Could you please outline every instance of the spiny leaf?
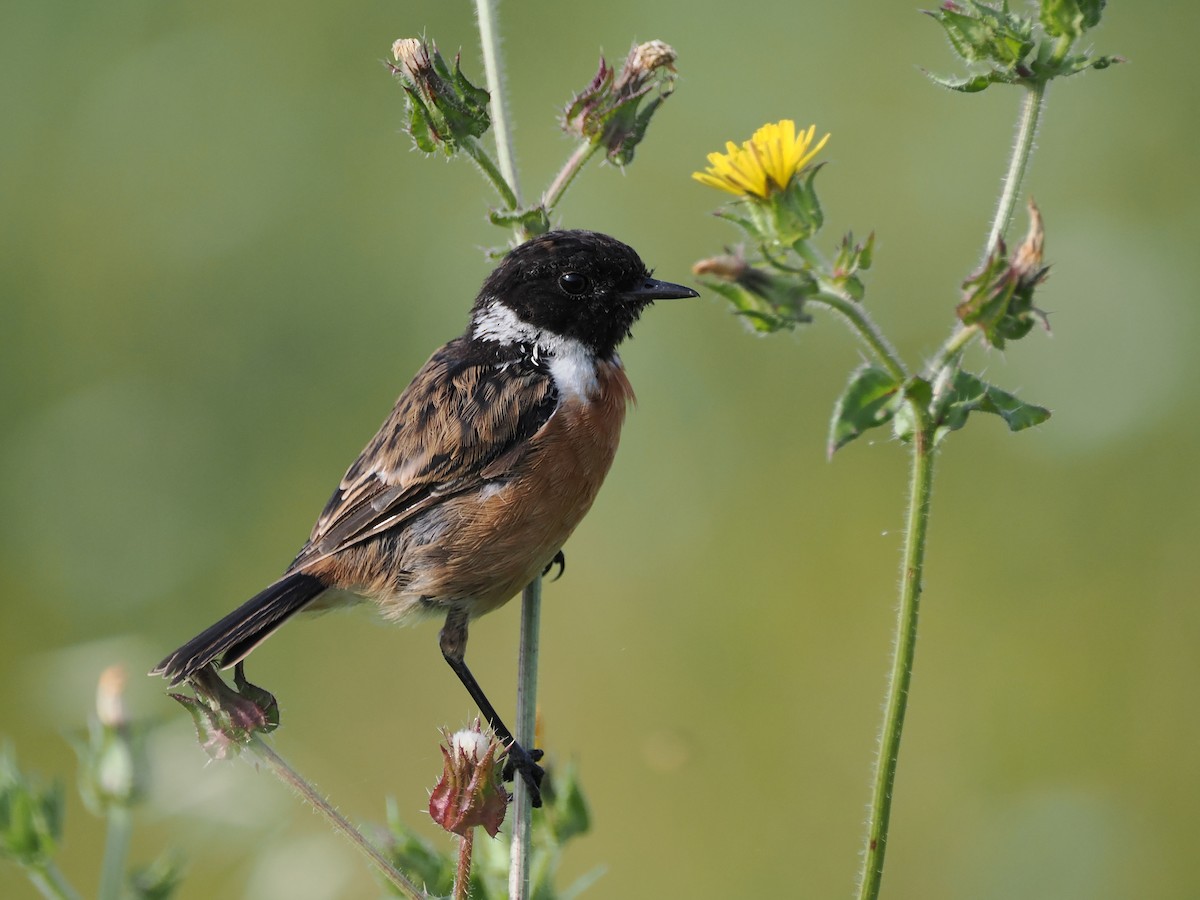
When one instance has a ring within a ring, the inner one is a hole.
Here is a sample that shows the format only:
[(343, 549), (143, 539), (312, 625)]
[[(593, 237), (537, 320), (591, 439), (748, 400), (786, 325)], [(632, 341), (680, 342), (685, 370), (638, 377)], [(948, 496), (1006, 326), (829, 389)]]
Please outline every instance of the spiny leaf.
[(901, 385), (886, 371), (866, 364), (855, 371), (843, 393), (836, 402), (830, 428), (827, 450), (829, 456), (870, 429), (884, 425), (893, 418)]

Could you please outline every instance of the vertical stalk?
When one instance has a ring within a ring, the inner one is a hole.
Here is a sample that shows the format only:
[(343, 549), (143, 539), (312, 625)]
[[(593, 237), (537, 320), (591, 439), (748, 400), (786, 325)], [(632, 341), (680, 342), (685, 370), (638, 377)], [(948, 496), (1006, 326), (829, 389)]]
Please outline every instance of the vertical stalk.
[[(523, 592), (522, 601), (516, 721), (514, 737), (521, 746), (530, 751), (534, 749), (537, 701), (537, 673), (539, 650), (541, 593), (541, 578), (537, 577)], [(514, 794), (509, 891), (510, 900), (527, 900), (530, 888), (531, 808), (529, 792), (523, 778), (517, 776), (514, 780)]]
[(453, 891), (453, 900), (468, 900), (473, 847), (474, 828), (470, 828), (460, 837), (458, 859)]
[(1022, 104), (1012, 156), (984, 251), (984, 259), (995, 249), (1009, 226), (1033, 149), (1037, 129), (1045, 101), (1046, 83), (1039, 81), (1028, 84)]
[(521, 193), (512, 148), (505, 95), (496, 10), (497, 0), (476, 0), (477, 19), (486, 79), (490, 96), (489, 106), (499, 168), (514, 193), (519, 207)]
[(931, 429), (925, 410), (914, 401), (913, 406), (920, 427), (914, 436), (909, 503), (895, 644), (878, 755), (876, 762), (867, 841), (860, 871), (859, 900), (876, 900), (879, 895), (888, 838), (888, 828), (901, 739), (914, 660), (933, 474), (934, 452)]
[(106, 842), (98, 894), (99, 900), (119, 900), (124, 895), (123, 888), (125, 867), (132, 830), (132, 819), (130, 810), (126, 807), (114, 804), (107, 811), (107, 827)]

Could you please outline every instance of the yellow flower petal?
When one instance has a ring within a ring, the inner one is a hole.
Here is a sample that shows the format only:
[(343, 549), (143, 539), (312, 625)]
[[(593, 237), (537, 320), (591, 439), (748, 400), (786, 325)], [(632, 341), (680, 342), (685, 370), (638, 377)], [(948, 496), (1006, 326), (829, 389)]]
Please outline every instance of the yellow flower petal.
[(804, 168), (823, 147), (829, 138), (828, 133), (813, 147), (812, 142), (815, 131), (815, 124), (797, 136), (794, 120), (785, 119), (775, 123), (768, 123), (762, 126), (740, 146), (727, 140), (725, 153), (708, 153), (709, 168), (704, 172), (693, 172), (693, 178), (701, 183), (740, 196), (751, 196), (765, 200), (772, 193), (785, 189), (796, 174)]

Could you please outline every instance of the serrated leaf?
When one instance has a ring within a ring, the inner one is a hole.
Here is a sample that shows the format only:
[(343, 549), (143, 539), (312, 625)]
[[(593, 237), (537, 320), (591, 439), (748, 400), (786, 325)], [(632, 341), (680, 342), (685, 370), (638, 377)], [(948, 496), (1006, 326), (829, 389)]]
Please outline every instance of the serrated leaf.
[(527, 234), (534, 235), (544, 234), (551, 228), (548, 214), (545, 208), (540, 206), (517, 210), (489, 210), (489, 219), (492, 223), (502, 227), (509, 227), (520, 226)]
[(935, 75), (927, 70), (923, 70), (925, 75), (937, 85), (950, 90), (963, 93), (976, 93), (984, 90), (993, 84), (1002, 83), (1009, 83), (1014, 79), (997, 70), (961, 79), (945, 78)]
[(1046, 408), (1024, 402), (1012, 394), (990, 384), (968, 372), (961, 370), (955, 373), (951, 389), (943, 403), (934, 442), (939, 442), (948, 434), (963, 427), (972, 412), (977, 411), (1001, 416), (1010, 430), (1014, 432), (1038, 425), (1050, 418), (1051, 412)]
[(831, 457), (838, 450), (872, 428), (883, 426), (893, 418), (900, 385), (888, 372), (876, 367), (865, 365), (856, 370), (846, 388), (836, 402), (832, 419), (826, 453)]

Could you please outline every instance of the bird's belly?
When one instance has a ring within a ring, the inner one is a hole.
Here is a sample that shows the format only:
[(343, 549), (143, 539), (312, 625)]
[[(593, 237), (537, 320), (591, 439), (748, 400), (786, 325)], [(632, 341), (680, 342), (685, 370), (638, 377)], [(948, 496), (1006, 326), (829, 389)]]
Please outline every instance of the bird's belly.
[[(531, 440), (529, 448), (511, 469), (474, 492), (450, 497), (396, 531), (383, 533), (370, 543), (341, 552), (364, 555), (354, 566), (363, 577), (352, 589), (377, 603), (388, 618), (403, 619), (415, 614), (464, 610), (476, 618), (507, 602), (545, 568), (589, 510), (612, 463), (631, 390), (618, 362), (601, 364), (597, 394), (587, 400), (567, 398)], [(374, 565), (366, 557), (402, 559), (402, 573), (392, 566)]]

